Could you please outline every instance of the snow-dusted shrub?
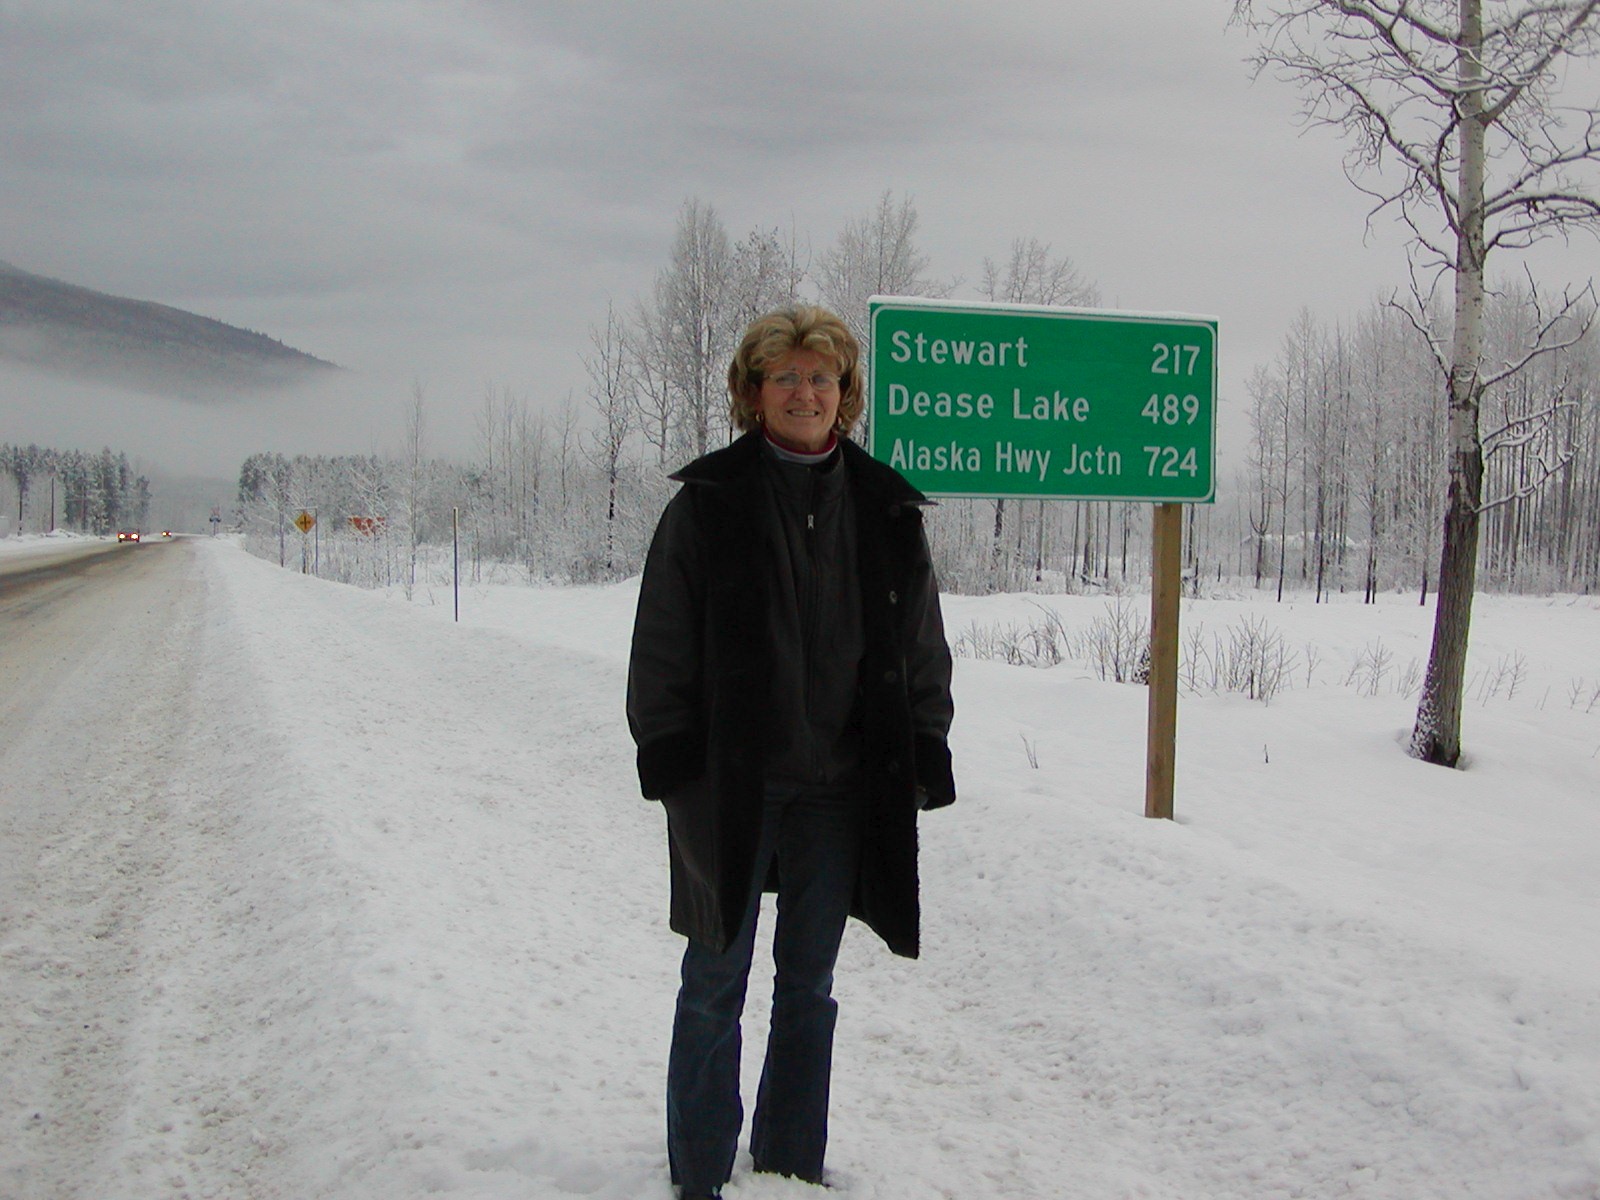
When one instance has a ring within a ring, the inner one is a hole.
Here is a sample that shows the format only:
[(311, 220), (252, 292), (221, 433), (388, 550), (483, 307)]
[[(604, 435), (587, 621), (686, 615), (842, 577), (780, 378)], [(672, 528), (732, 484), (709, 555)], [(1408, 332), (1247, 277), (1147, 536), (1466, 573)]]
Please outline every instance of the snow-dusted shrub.
[(1390, 650), (1379, 640), (1367, 644), (1357, 656), (1346, 676), (1345, 686), (1354, 687), (1362, 694), (1369, 696), (1377, 696), (1383, 680), (1391, 669), (1393, 656)]
[(1476, 681), (1476, 692), (1480, 703), (1485, 705), (1503, 692), (1507, 701), (1512, 700), (1526, 681), (1527, 673), (1526, 657), (1520, 652), (1501, 656), (1494, 667), (1480, 672)]
[(1075, 657), (1075, 638), (1066, 628), (1057, 612), (1041, 608), (1039, 618), (1031, 625), (980, 626), (974, 622), (955, 637), (951, 651), (958, 656), (1032, 667), (1051, 667)]
[(1239, 624), (1230, 628), (1227, 642), (1216, 638), (1214, 654), (1217, 682), (1220, 690), (1236, 692), (1266, 703), (1289, 684), (1298, 664), (1298, 656), (1285, 643), (1281, 632), (1271, 627), (1263, 618), (1245, 617)]
[(1083, 640), (1088, 664), (1102, 680), (1143, 683), (1148, 681), (1150, 650), (1150, 633), (1147, 619), (1125, 598), (1118, 598), (1115, 602), (1106, 604), (1104, 614), (1093, 621)]

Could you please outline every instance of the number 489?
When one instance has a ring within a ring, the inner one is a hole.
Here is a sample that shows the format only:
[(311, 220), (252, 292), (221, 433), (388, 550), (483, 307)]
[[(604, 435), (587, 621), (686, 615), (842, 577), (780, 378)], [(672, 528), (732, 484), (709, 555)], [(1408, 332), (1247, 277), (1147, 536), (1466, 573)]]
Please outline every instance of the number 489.
[(1201, 402), (1195, 394), (1189, 394), (1179, 397), (1173, 394), (1153, 394), (1141, 411), (1141, 415), (1156, 424), (1175, 425), (1180, 423), (1193, 424), (1200, 416)]

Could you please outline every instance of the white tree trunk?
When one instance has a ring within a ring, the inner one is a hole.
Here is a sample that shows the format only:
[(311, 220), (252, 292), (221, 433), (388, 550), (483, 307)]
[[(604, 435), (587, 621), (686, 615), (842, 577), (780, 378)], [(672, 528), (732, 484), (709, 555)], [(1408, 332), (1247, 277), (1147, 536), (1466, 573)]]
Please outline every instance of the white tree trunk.
[(1439, 765), (1456, 766), (1461, 753), (1461, 716), (1472, 602), (1475, 585), (1484, 462), (1479, 428), (1480, 376), (1483, 335), (1484, 277), (1484, 169), (1485, 127), (1482, 119), (1481, 0), (1460, 0), (1460, 42), (1457, 62), (1461, 107), (1455, 272), (1455, 321), (1448, 385), (1449, 479), (1433, 639), (1410, 747), (1413, 756)]

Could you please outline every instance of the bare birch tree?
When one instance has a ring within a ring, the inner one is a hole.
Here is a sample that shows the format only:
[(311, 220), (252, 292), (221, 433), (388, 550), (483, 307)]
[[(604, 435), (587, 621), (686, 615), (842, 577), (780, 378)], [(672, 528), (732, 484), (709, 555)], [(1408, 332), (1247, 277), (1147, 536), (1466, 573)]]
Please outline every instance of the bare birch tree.
[(615, 573), (619, 491), (627, 442), (635, 415), (625, 342), (621, 325), (613, 307), (608, 306), (604, 329), (590, 327), (591, 351), (583, 360), (589, 379), (589, 395), (599, 421), (598, 428), (590, 433), (589, 453), (592, 463), (605, 474), (606, 500), (604, 547), (604, 572), (608, 578)]
[[(1048, 244), (1030, 237), (1013, 239), (1008, 257), (1003, 266), (992, 259), (984, 259), (981, 290), (986, 300), (1014, 304), (1092, 306), (1099, 302), (1099, 289), (1084, 277), (1071, 258), (1053, 256)], [(1002, 546), (1005, 525), (1006, 501), (994, 500), (991, 567), (996, 588), (1007, 586), (1002, 571)], [(1038, 524), (1038, 545), (1035, 557), (1035, 580), (1042, 578), (1045, 501), (1036, 501)]]
[(664, 475), (674, 446), (673, 441), (675, 401), (668, 368), (667, 334), (662, 316), (651, 303), (637, 301), (629, 328), (624, 333), (624, 341), (634, 386), (633, 396), (640, 429), (645, 439), (656, 451), (657, 466)]
[(916, 235), (920, 219), (913, 200), (905, 196), (897, 203), (889, 191), (883, 192), (872, 214), (848, 223), (831, 246), (818, 257), (817, 281), (823, 302), (844, 320), (861, 343), (864, 358), (870, 342), (867, 326), (867, 300), (874, 294), (940, 297), (950, 294), (951, 286), (927, 277), (930, 261), (917, 246)]
[[(1233, 20), (1265, 37), (1253, 60), (1258, 71), (1271, 71), (1303, 88), (1305, 119), (1340, 131), (1350, 143), (1345, 172), (1374, 201), (1370, 216), (1393, 212), (1409, 229), (1413, 289), (1407, 310), (1432, 346), (1443, 380), (1448, 414), (1449, 473), (1433, 641), (1409, 749), (1423, 761), (1452, 766), (1460, 760), (1462, 699), (1483, 498), (1484, 456), (1478, 413), (1485, 389), (1555, 346), (1559, 326), (1579, 303), (1570, 292), (1557, 306), (1542, 338), (1513, 363), (1489, 364), (1483, 350), (1485, 267), (1491, 252), (1522, 250), (1549, 235), (1600, 225), (1600, 206), (1583, 187), (1600, 158), (1600, 114), (1593, 108), (1563, 108), (1556, 103), (1555, 87), (1571, 60), (1593, 58), (1600, 49), (1595, 20), (1600, 0), (1506, 0), (1490, 3), (1491, 20), (1484, 21), (1484, 0), (1236, 0)], [(1434, 337), (1426, 312), (1427, 298), (1446, 283), (1452, 293), (1450, 338)]]
[(1071, 258), (1053, 256), (1049, 244), (1041, 242), (1035, 237), (1013, 239), (1008, 258), (1002, 264), (988, 258), (984, 259), (981, 290), (986, 299), (999, 302), (1042, 305), (1091, 306), (1099, 303), (1099, 288), (1084, 277)]
[(797, 233), (792, 228), (787, 235), (775, 228), (754, 230), (733, 248), (728, 303), (729, 326), (736, 339), (752, 321), (768, 313), (797, 303), (799, 290), (806, 273)]
[(725, 370), (732, 351), (730, 285), (733, 251), (727, 232), (712, 205), (690, 198), (681, 209), (669, 265), (656, 279), (654, 304), (665, 355), (664, 372), (677, 400), (679, 426), (687, 451), (698, 457), (712, 448), (712, 428), (727, 426), (719, 416), (724, 411)]

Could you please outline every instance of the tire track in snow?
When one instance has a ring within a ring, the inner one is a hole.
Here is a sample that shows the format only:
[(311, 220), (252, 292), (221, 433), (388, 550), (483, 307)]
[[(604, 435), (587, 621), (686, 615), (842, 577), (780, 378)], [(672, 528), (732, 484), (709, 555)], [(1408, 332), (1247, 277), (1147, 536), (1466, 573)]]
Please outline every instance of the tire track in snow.
[(186, 549), (168, 545), (156, 551), (127, 552), (97, 569), (94, 584), (76, 582), (34, 607), (28, 626), (6, 629), (7, 697), (4, 746), (0, 751), (0, 815), (5, 858), (0, 944), (8, 1016), (0, 1022), (0, 1057), (6, 1064), (0, 1191), (19, 1200), (118, 1194), (126, 1180), (123, 1152), (148, 1063), (141, 995), (163, 938), (159, 896), (182, 867), (170, 838), (179, 815), (168, 786), (191, 716), (192, 642), (204, 597)]
[(414, 1073), (406, 1093), (325, 1105), (328, 1119), (346, 1128), (336, 1190), (340, 1197), (385, 1196), (428, 1189), (469, 1196), (536, 1181), (562, 1192), (637, 1198), (664, 1179), (659, 1087), (679, 943), (665, 928), (666, 859), (658, 810), (639, 799), (621, 708), (622, 675), (614, 664), (499, 633), (444, 624), (410, 605), (300, 577), (234, 554), (213, 563), (229, 585), (235, 639), (248, 650), (262, 705), (307, 793), (294, 802), (325, 840), (339, 872), (362, 901), (362, 924), (349, 931), (351, 987), (372, 1006), (356, 1025), (384, 1026), (387, 1049)]

